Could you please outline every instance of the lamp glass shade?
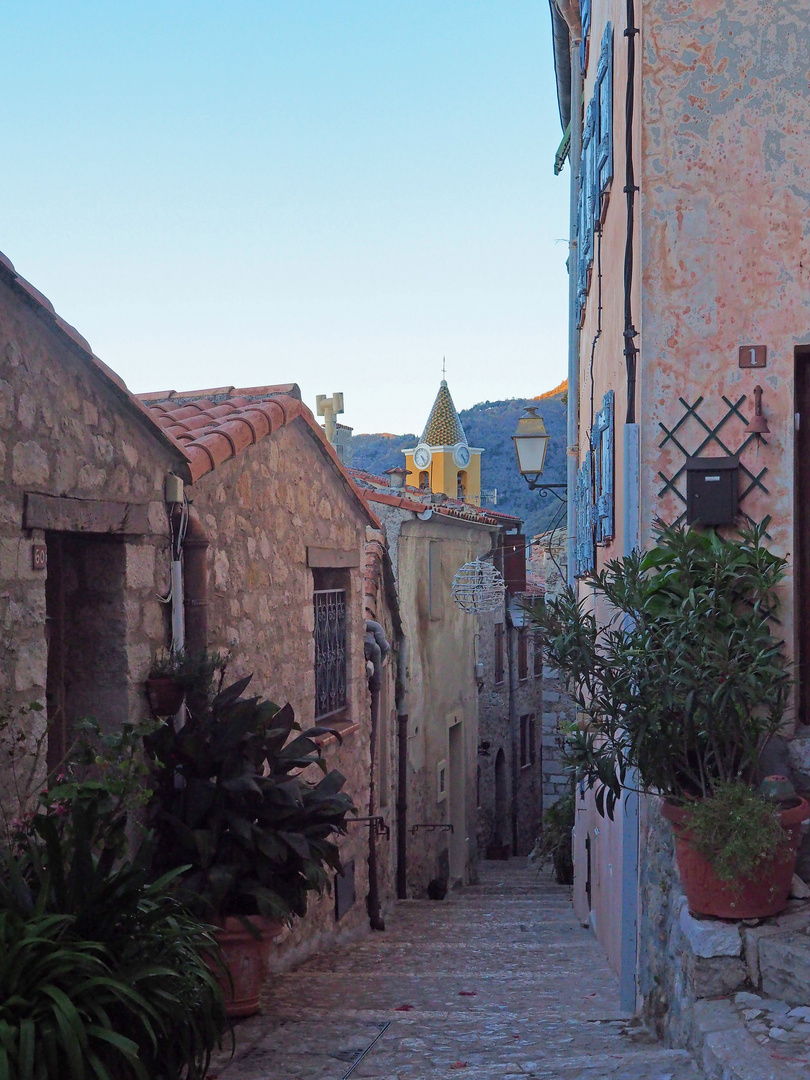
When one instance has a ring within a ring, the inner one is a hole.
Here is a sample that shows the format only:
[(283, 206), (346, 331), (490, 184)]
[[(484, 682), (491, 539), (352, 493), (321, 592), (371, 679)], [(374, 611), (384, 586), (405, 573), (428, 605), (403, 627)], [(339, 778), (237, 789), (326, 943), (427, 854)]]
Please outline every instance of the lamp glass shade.
[(544, 466), (547, 448), (550, 437), (546, 430), (542, 417), (538, 415), (535, 407), (527, 408), (519, 420), (515, 434), (512, 436), (515, 446), (519, 469), (521, 475), (537, 475), (542, 474)]

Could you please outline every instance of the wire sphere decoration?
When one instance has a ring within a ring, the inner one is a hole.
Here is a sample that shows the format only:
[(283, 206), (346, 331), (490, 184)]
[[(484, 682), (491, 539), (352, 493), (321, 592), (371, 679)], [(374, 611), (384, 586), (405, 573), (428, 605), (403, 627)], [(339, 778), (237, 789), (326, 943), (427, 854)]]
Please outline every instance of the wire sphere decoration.
[(454, 576), (451, 588), (451, 594), (456, 605), (466, 612), (472, 614), (477, 614), (496, 610), (503, 606), (506, 587), (505, 582), (500, 572), (489, 562), (478, 559), (461, 566)]

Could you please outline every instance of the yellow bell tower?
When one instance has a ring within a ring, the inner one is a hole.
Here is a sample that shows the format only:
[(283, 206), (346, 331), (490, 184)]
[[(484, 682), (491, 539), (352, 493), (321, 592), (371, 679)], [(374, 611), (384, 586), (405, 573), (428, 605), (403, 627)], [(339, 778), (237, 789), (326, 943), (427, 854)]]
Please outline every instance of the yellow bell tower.
[(416, 447), (404, 450), (408, 472), (407, 483), (436, 494), (442, 493), (452, 499), (460, 499), (479, 506), (481, 499), (481, 448), (470, 447), (448, 388), (446, 380), (442, 379), (439, 390), (420, 441)]

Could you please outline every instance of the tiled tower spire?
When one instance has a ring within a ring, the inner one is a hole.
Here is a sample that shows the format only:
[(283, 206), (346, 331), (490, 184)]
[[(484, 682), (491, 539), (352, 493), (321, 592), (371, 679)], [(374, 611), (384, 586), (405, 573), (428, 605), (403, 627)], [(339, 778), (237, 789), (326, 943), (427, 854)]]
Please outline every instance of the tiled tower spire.
[(430, 447), (453, 446), (459, 443), (468, 445), (465, 433), (448, 388), (446, 380), (442, 379), (439, 390), (420, 441)]

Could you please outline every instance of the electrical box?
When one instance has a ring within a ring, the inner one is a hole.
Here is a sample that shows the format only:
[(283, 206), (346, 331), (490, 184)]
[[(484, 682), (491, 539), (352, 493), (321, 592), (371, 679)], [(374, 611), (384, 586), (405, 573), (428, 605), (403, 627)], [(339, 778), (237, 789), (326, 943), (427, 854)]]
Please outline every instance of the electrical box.
[(172, 473), (168, 473), (165, 478), (165, 501), (171, 504), (183, 502), (184, 484), (182, 478)]
[(735, 523), (738, 511), (738, 478), (739, 462), (737, 457), (709, 458), (692, 457), (686, 462), (687, 494), (686, 520), (688, 524), (699, 524), (709, 526), (731, 525)]

